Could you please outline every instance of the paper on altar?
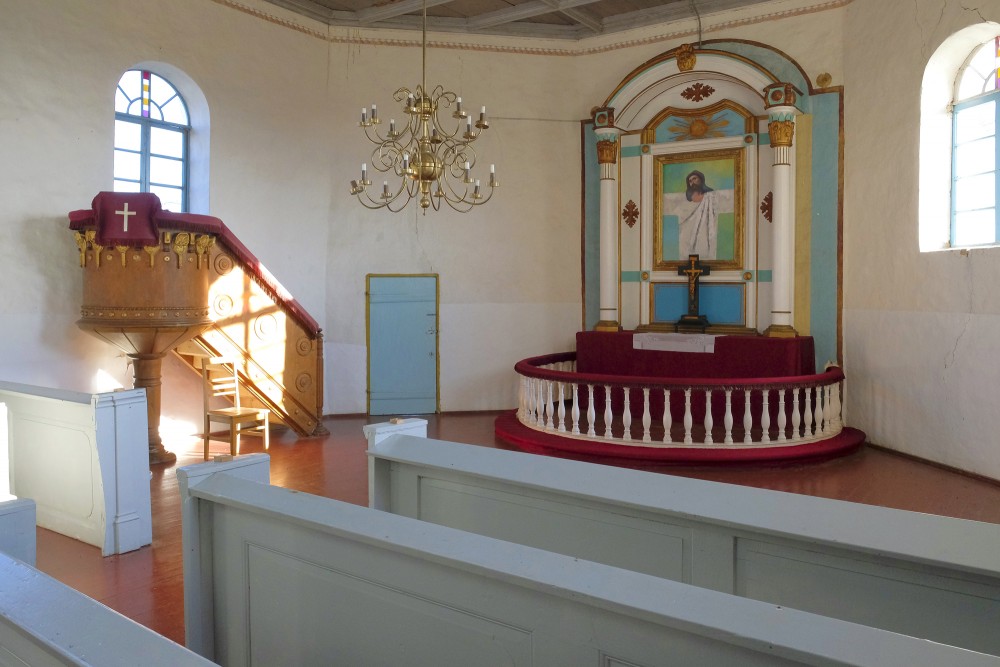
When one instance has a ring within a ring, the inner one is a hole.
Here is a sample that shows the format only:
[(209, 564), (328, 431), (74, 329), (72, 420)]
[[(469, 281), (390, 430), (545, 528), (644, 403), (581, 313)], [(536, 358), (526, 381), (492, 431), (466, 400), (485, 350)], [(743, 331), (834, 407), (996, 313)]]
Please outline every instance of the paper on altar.
[(715, 335), (705, 334), (657, 333), (640, 333), (633, 335), (633, 349), (638, 349), (679, 352), (708, 353), (714, 353)]

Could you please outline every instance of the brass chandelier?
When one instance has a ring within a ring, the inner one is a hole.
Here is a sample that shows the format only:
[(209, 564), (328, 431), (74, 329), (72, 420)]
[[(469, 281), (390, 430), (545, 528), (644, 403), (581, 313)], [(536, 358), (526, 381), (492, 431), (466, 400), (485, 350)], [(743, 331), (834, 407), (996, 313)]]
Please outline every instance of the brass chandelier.
[[(369, 192), (371, 184), (367, 163), (362, 163), (360, 180), (351, 180), (351, 192), (367, 209), (387, 208), (393, 212), (402, 211), (412, 199), (419, 197), (419, 204), (425, 215), (428, 208), (439, 210), (443, 202), (456, 211), (465, 212), (488, 201), (499, 184), (495, 172), (495, 166), (491, 164), (487, 191), (479, 179), (472, 176), (478, 158), (472, 144), (489, 126), (485, 106), (481, 107), (478, 120), (474, 122), (462, 103), (462, 98), (438, 85), (429, 93), (426, 84), (426, 1), (423, 8), (422, 45), (422, 81), (413, 92), (404, 87), (394, 93), (395, 102), (403, 104), (404, 121), (399, 128), (394, 119), (390, 120), (388, 131), (382, 135), (378, 128), (382, 123), (374, 103), (369, 110), (362, 107), (360, 125), (374, 146), (371, 157), (371, 167), (384, 175), (381, 191)], [(452, 108), (451, 117), (454, 122), (439, 118), (438, 112)]]

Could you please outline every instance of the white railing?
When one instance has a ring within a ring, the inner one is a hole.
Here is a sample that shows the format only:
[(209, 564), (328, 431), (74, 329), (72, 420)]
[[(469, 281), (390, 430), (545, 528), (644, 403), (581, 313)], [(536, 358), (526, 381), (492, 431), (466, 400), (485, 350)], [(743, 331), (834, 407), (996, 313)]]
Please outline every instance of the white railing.
[(518, 420), (525, 427), (561, 436), (599, 442), (650, 447), (731, 448), (776, 447), (807, 444), (832, 438), (842, 432), (841, 397), (842, 371), (837, 366), (815, 375), (760, 379), (740, 378), (659, 378), (576, 373), (576, 352), (570, 352), (529, 358), (514, 366), (520, 377)]

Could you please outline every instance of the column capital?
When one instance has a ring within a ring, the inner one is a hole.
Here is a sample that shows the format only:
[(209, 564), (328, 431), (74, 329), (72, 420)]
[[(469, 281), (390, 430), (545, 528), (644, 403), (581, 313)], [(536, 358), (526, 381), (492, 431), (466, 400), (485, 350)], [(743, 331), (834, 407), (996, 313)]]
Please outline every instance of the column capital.
[(798, 100), (803, 94), (793, 84), (785, 82), (778, 82), (766, 86), (763, 90), (765, 102), (765, 107), (770, 113), (774, 107), (790, 107), (795, 108)]
[[(775, 148), (787, 148), (792, 146), (794, 136), (795, 124), (793, 119), (771, 119), (768, 124), (768, 132), (771, 146)], [(788, 161), (776, 162), (776, 164), (784, 164)]]
[(595, 107), (592, 111), (592, 118), (596, 130), (603, 128), (613, 128), (615, 120), (614, 116), (615, 108), (605, 107)]

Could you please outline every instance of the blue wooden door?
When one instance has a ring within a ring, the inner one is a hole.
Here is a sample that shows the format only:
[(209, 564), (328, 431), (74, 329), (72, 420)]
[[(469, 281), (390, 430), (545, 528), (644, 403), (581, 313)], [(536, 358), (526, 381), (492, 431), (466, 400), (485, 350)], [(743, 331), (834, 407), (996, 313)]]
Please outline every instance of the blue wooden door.
[(435, 413), (438, 408), (438, 279), (436, 275), (393, 276), (369, 275), (367, 279), (368, 331), (368, 413), (372, 415), (398, 415)]

